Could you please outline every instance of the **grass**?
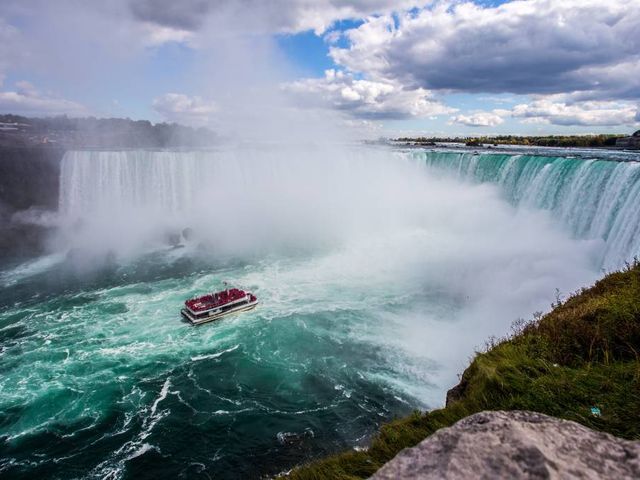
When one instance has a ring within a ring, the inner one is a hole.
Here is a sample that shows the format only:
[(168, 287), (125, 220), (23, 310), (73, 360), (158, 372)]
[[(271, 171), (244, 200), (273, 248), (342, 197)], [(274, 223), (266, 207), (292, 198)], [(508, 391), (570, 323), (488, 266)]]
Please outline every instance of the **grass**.
[[(411, 416), (383, 425), (368, 450), (343, 452), (296, 468), (288, 475), (295, 480), (343, 479), (347, 480), (367, 478), (404, 448), (413, 446), (440, 428), (446, 427), (471, 414), (486, 410), (530, 410), (578, 422), (591, 428), (629, 439), (640, 439), (640, 265), (636, 262), (623, 270), (608, 275), (591, 287), (575, 294), (565, 301), (557, 303), (551, 312), (528, 323), (521, 322), (514, 325), (514, 332), (510, 337), (489, 342), (486, 352), (478, 353), (461, 377), (461, 381), (445, 408), (425, 413), (415, 411)], [(592, 416), (591, 407), (599, 407), (601, 416)]]

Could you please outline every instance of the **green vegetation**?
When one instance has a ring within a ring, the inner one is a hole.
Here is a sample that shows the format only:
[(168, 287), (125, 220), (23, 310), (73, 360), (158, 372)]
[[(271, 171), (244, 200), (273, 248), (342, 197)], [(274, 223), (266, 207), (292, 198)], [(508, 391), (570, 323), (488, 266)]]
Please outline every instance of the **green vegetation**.
[[(578, 422), (589, 427), (629, 439), (640, 439), (640, 264), (636, 263), (623, 271), (610, 274), (590, 288), (575, 294), (565, 302), (558, 302), (547, 316), (538, 315), (531, 323), (517, 322), (510, 337), (489, 342), (486, 352), (478, 354), (464, 373), (458, 386), (450, 391), (446, 408), (426, 413), (416, 412), (409, 417), (384, 425), (367, 451), (349, 451), (292, 470), (290, 477), (297, 480), (334, 479), (356, 479), (368, 477), (404, 448), (413, 446), (440, 428), (448, 426), (469, 415), (484, 410), (531, 410)], [(599, 407), (601, 416), (593, 416), (590, 407)]]
[(97, 118), (93, 117), (75, 118), (60, 116), (41, 118), (33, 118), (10, 114), (0, 115), (0, 147), (21, 147), (45, 143), (56, 144), (71, 148), (160, 148), (189, 147), (204, 147), (213, 145), (219, 140), (215, 133), (204, 127), (194, 128), (172, 123), (152, 123), (145, 120), (136, 121), (126, 118)]
[(471, 137), (462, 138), (458, 137), (454, 138), (421, 137), (413, 138), (405, 137), (396, 139), (395, 141), (414, 144), (425, 145), (434, 145), (438, 142), (446, 142), (463, 143), (469, 146), (492, 145), (518, 145), (546, 147), (578, 147), (587, 148), (612, 147), (616, 145), (616, 140), (627, 135), (607, 134), (601, 134), (599, 135), (582, 135), (560, 136), (518, 136), (510, 135)]

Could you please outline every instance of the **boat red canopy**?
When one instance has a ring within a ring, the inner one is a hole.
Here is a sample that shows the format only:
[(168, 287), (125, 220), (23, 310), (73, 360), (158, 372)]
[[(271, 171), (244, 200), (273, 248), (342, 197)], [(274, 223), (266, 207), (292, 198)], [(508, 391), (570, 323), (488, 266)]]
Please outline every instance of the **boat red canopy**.
[[(190, 299), (185, 302), (185, 306), (194, 312), (200, 312), (223, 306), (224, 305), (244, 298), (248, 294), (243, 290), (235, 288), (221, 291), (216, 293), (208, 294), (203, 296)], [(251, 294), (249, 294), (252, 302), (256, 298)]]

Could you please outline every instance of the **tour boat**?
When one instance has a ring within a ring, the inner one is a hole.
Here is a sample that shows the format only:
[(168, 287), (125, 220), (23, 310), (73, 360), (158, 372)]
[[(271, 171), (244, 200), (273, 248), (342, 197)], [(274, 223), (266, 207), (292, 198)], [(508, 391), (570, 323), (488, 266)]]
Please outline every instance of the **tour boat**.
[(228, 288), (219, 292), (208, 294), (185, 301), (185, 308), (181, 310), (181, 315), (194, 325), (210, 322), (231, 314), (252, 310), (257, 306), (258, 302), (257, 297), (251, 293), (237, 288)]

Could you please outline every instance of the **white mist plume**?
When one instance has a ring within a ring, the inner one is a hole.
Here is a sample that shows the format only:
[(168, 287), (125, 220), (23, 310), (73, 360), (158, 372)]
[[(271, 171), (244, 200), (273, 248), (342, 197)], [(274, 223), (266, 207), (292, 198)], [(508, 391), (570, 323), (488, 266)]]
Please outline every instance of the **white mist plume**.
[(213, 130), (236, 141), (247, 141), (274, 142), (291, 144), (328, 143), (352, 141), (372, 132), (350, 128), (345, 117), (340, 112), (321, 109), (300, 108), (295, 99), (284, 86), (289, 79), (296, 76), (292, 66), (280, 51), (274, 38), (265, 34), (248, 35), (244, 28), (238, 32), (231, 27), (235, 22), (235, 18), (218, 15), (210, 19), (199, 35), (200, 43), (195, 51), (196, 59), (192, 76), (193, 89), (202, 97), (213, 100), (217, 106), (216, 115), (211, 116)]
[[(167, 232), (191, 228), (195, 239), (210, 246), (213, 252), (229, 255), (307, 250), (342, 245), (356, 238), (369, 237), (410, 227), (426, 228), (435, 236), (448, 237), (454, 228), (463, 240), (477, 231), (483, 232), (501, 210), (492, 205), (502, 202), (491, 187), (473, 187), (434, 177), (420, 162), (386, 150), (360, 147), (340, 148), (253, 148), (248, 147), (205, 152), (159, 152), (137, 151), (107, 152), (69, 152), (62, 163), (60, 210), (65, 222), (75, 231), (69, 241), (76, 246), (95, 251), (113, 250), (126, 254), (142, 251)], [(501, 252), (510, 244), (512, 223), (492, 226), (492, 232), (501, 231), (501, 236), (490, 235), (486, 240), (500, 245)]]
[[(158, 242), (166, 231), (194, 230), (182, 254), (190, 254), (189, 245), (206, 244), (206, 255), (239, 257), (263, 265), (258, 272), (235, 280), (256, 287), (268, 301), (268, 315), (282, 316), (326, 310), (361, 309), (380, 311), (354, 332), (361, 340), (389, 352), (393, 364), (411, 360), (414, 373), (385, 381), (411, 383), (398, 386), (431, 405), (439, 403), (443, 389), (449, 386), (471, 351), (489, 335), (505, 334), (511, 321), (548, 308), (557, 287), (566, 294), (594, 280), (602, 243), (572, 240), (546, 213), (511, 207), (492, 185), (472, 185), (436, 176), (421, 162), (385, 149), (251, 149), (197, 153), (151, 152), (71, 152), (63, 162), (61, 209), (71, 228), (68, 243), (95, 252), (117, 251), (119, 259), (142, 252)], [(78, 218), (83, 218), (82, 227), (73, 227)], [(388, 305), (398, 305), (396, 314)]]
[[(313, 18), (317, 5), (272, 6), (262, 2), (237, 3), (233, 2), (150, 2), (139, 0), (119, 0), (103, 3), (62, 0), (58, 2), (6, 0), (0, 7), (0, 28), (5, 17), (17, 25), (7, 24), (13, 34), (7, 39), (8, 64), (15, 68), (45, 72), (60, 98), (82, 99), (72, 113), (83, 112), (101, 117), (131, 115), (132, 109), (121, 107), (135, 99), (134, 116), (157, 115), (151, 121), (181, 121), (201, 125), (205, 122), (219, 134), (236, 140), (285, 141), (338, 141), (355, 136), (346, 134), (348, 125), (344, 116), (337, 112), (299, 109), (280, 85), (299, 74), (282, 53), (274, 36), (278, 32), (299, 32), (312, 27), (307, 20), (298, 25), (296, 14)], [(330, 4), (323, 14), (331, 13), (326, 19), (327, 24), (363, 10), (333, 8)], [(112, 101), (93, 105), (81, 103), (95, 97), (97, 88)], [(183, 100), (174, 115), (167, 106), (167, 94)], [(389, 4), (379, 3), (365, 8), (388, 10)], [(7, 73), (0, 57), (0, 76)], [(357, 138), (363, 136), (361, 130), (354, 133)], [(196, 4), (206, 7), (201, 13)], [(62, 86), (73, 85), (71, 92)]]

